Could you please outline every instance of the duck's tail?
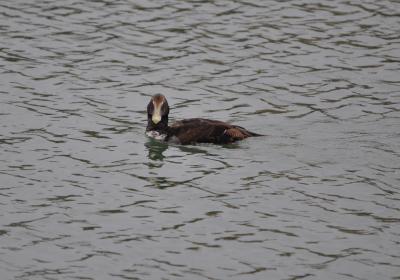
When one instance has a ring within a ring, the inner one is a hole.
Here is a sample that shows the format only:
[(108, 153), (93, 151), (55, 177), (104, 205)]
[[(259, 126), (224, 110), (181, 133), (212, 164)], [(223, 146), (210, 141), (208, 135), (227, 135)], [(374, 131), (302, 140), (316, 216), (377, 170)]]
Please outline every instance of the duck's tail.
[(267, 136), (265, 135), (264, 135), (252, 132), (244, 128), (239, 126), (234, 126), (237, 128), (247, 137), (254, 137)]
[(265, 135), (256, 133), (249, 131), (248, 131), (251, 137), (256, 137), (267, 136)]

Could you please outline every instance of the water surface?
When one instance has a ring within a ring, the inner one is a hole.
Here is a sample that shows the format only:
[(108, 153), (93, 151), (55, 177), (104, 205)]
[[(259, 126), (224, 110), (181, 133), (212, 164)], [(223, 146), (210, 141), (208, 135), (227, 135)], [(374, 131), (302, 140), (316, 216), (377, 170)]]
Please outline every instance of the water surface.
[[(3, 279), (369, 279), (400, 279), (400, 113), (400, 4), (396, 1), (145, 1), (19, 1), (0, 1), (0, 271)], [(232, 122), (268, 136), (226, 146), (210, 145), (183, 146), (160, 143), (145, 137), (146, 114), (145, 109), (151, 95), (162, 92), (170, 100), (172, 121), (187, 117), (206, 117)]]

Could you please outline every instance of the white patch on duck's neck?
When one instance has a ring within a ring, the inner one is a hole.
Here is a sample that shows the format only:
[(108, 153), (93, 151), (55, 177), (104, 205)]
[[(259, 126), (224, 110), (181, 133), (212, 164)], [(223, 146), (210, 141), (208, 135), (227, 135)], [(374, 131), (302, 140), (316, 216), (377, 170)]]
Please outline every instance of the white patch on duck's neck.
[(151, 130), (153, 131), (148, 131), (147, 130), (146, 135), (157, 140), (159, 140), (164, 141), (167, 136), (167, 134), (163, 134), (157, 131)]

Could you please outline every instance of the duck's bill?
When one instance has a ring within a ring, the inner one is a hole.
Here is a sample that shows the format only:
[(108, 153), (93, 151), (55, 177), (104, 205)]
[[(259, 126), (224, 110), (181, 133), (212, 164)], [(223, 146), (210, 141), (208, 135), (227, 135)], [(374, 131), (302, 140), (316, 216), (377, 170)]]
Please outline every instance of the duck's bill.
[(162, 119), (161, 115), (161, 111), (162, 103), (158, 103), (158, 104), (154, 102), (153, 103), (154, 107), (154, 111), (152, 117), (152, 121), (154, 124), (158, 124), (161, 120)]

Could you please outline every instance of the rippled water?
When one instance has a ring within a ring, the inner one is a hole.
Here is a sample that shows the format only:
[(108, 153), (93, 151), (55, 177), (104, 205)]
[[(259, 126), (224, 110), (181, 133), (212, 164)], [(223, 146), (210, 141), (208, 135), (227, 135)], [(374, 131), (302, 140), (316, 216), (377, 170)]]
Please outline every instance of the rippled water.
[[(0, 271), (3, 279), (400, 279), (400, 3), (396, 1), (178, 1), (104, 1), (4, 1), (0, 2), (0, 214)], [(146, 108), (150, 95), (164, 93), (172, 106), (170, 118), (205, 117), (232, 122), (268, 136), (226, 146), (208, 145), (186, 146), (168, 145), (145, 138)]]

